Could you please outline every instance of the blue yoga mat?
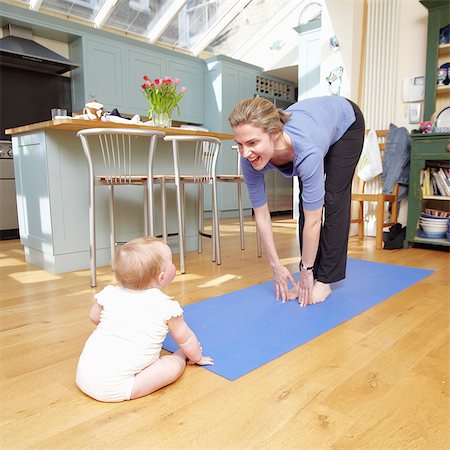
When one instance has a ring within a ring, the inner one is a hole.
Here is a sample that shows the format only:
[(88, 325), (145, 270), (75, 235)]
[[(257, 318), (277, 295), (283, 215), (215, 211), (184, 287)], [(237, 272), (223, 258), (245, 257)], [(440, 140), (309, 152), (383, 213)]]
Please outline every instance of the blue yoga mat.
[[(349, 258), (347, 268), (347, 279), (333, 285), (333, 293), (325, 302), (304, 308), (300, 308), (297, 301), (291, 301), (284, 304), (275, 300), (274, 286), (271, 280), (254, 286), (205, 300), (183, 307), (185, 319), (200, 341), (205, 355), (211, 356), (215, 361), (215, 366), (204, 366), (209, 370), (230, 380), (234, 380), (291, 350), (309, 341), (401, 291), (430, 275), (434, 271), (371, 262)], [(178, 348), (169, 333), (162, 347), (172, 352)]]

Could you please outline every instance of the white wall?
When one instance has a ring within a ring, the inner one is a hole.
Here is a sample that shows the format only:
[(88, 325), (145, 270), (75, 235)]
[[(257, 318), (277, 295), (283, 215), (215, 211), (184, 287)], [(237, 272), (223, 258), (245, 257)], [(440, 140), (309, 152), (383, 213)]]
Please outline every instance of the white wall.
[[(322, 21), (322, 55), (321, 78), (322, 90), (324, 95), (329, 94), (328, 85), (326, 78), (330, 72), (334, 67), (342, 65), (344, 69), (343, 79), (341, 91), (341, 96), (344, 96), (356, 102), (358, 101), (358, 95), (361, 61), (362, 22), (363, 22), (363, 0), (326, 0), (323, 2)], [(335, 35), (339, 42), (339, 50), (335, 51), (330, 46), (330, 38)]]
[(410, 130), (418, 128), (418, 124), (409, 124), (407, 114), (405, 116), (406, 106), (402, 100), (402, 86), (404, 77), (420, 76), (425, 74), (426, 60), (427, 30), (428, 10), (417, 0), (401, 0), (400, 8), (401, 12), (399, 25), (400, 27), (398, 48), (397, 77), (395, 81), (397, 87), (396, 104), (394, 123), (398, 126), (403, 126)]

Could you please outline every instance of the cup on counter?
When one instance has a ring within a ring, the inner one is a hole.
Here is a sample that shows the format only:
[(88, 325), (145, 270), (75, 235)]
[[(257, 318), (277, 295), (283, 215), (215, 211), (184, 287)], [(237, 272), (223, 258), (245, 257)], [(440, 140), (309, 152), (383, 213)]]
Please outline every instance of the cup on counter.
[(67, 111), (66, 109), (56, 108), (52, 108), (51, 110), (51, 114), (52, 120), (59, 116), (68, 116)]

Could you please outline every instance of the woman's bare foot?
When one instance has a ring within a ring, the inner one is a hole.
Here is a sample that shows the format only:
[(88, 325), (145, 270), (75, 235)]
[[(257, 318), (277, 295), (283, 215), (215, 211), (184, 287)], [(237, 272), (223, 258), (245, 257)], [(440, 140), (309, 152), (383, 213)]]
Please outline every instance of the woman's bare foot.
[(322, 302), (330, 295), (332, 291), (331, 289), (331, 285), (329, 284), (316, 281), (313, 288), (312, 295), (312, 304), (314, 304)]
[(295, 286), (289, 290), (288, 293), (288, 299), (286, 300), (293, 300), (298, 299), (298, 288), (299, 287)]

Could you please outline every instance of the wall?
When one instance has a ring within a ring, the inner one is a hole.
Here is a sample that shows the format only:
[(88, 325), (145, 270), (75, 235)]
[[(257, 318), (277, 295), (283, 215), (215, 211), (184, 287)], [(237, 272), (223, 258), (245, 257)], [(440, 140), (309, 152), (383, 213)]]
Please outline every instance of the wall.
[[(344, 74), (342, 94), (358, 102), (358, 93), (360, 80), (362, 23), (364, 0), (324, 0), (324, 9), (322, 19), (322, 38), (323, 42), (322, 53), (323, 65), (321, 69), (321, 82), (327, 76), (331, 68), (341, 61), (344, 67)], [(399, 39), (397, 53), (396, 69), (397, 77), (394, 81), (396, 88), (395, 111), (392, 120), (397, 126), (404, 126), (409, 130), (416, 128), (417, 124), (409, 124), (406, 105), (402, 102), (402, 84), (405, 77), (423, 75), (425, 71), (426, 57), (427, 9), (417, 0), (400, 0), (400, 6)], [(333, 52), (329, 45), (329, 37), (337, 35), (341, 47), (338, 52)], [(323, 90), (326, 95), (328, 86), (324, 85)]]
[[(344, 66), (343, 81), (340, 94), (358, 103), (358, 94), (360, 79), (361, 55), (362, 26), (363, 18), (363, 1), (359, 0), (326, 0), (323, 2), (322, 23), (322, 54), (321, 79), (322, 91), (324, 95), (329, 94), (328, 83), (325, 79), (333, 68), (340, 65)], [(335, 51), (330, 46), (330, 38), (335, 35), (339, 42), (339, 50)]]
[(409, 124), (406, 112), (406, 106), (402, 100), (402, 84), (405, 77), (425, 75), (426, 57), (428, 10), (417, 0), (401, 0), (400, 8), (401, 12), (400, 17), (400, 27), (398, 49), (397, 74), (396, 87), (397, 85), (396, 104), (394, 123), (398, 126), (404, 126), (409, 130), (417, 128), (418, 124)]

